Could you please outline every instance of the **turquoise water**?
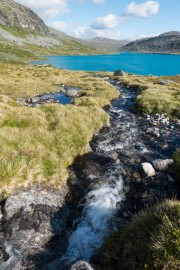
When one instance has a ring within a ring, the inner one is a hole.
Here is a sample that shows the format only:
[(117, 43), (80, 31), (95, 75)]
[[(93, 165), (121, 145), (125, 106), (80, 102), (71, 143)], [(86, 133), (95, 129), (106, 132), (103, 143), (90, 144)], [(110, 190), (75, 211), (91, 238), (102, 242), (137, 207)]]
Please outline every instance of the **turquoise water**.
[(121, 54), (107, 55), (101, 55), (79, 56), (51, 56), (46, 59), (48, 60), (43, 60), (31, 62), (33, 64), (50, 64), (58, 68), (61, 68), (71, 70), (100, 71), (113, 71), (119, 69), (132, 73), (142, 75), (147, 75), (151, 74), (160, 76), (161, 75), (175, 75), (180, 74), (180, 55), (153, 54), (128, 53), (119, 53)]

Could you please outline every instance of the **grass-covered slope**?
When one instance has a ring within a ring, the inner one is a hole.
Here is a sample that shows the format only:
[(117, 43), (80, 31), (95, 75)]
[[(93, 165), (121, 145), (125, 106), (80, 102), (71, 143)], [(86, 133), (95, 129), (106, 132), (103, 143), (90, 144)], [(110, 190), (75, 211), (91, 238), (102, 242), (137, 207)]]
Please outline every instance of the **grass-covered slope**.
[[(172, 118), (180, 118), (180, 76), (160, 77), (139, 76), (137, 75), (129, 75), (124, 78), (120, 78), (125, 86), (129, 86), (130, 88), (137, 89), (138, 93), (136, 100), (136, 106), (141, 110), (147, 113), (152, 114), (158, 113), (161, 114), (166, 114)], [(165, 80), (169, 80), (173, 82), (168, 85), (161, 85), (160, 82)]]
[(161, 204), (153, 206), (153, 207), (135, 216), (131, 222), (121, 230), (108, 238), (102, 249), (102, 265), (100, 269), (107, 270), (176, 270), (180, 269), (180, 201), (166, 201)]
[[(90, 74), (82, 72), (73, 72), (56, 69), (52, 67), (36, 67), (25, 65), (6, 64), (0, 63), (0, 147), (1, 151), (0, 156), (0, 198), (5, 197), (19, 187), (41, 183), (59, 188), (67, 178), (68, 172), (68, 167), (73, 161), (76, 156), (85, 153), (94, 131), (101, 128), (103, 124), (107, 124), (109, 120), (102, 107), (118, 96), (119, 92), (112, 86), (101, 79), (92, 77)], [(59, 90), (57, 84), (61, 84), (80, 87), (83, 94), (83, 96), (75, 100), (74, 105), (69, 105), (65, 106), (57, 104), (44, 105), (37, 108), (31, 108), (16, 104), (16, 98), (20, 97), (27, 98), (39, 93)]]

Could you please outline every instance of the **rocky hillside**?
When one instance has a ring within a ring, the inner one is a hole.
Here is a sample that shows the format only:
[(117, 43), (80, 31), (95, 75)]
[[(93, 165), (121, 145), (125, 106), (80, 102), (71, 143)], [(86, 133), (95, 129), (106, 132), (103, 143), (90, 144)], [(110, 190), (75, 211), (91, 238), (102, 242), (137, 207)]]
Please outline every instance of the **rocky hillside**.
[(7, 26), (14, 27), (31, 30), (40, 34), (48, 34), (49, 32), (48, 28), (40, 17), (31, 10), (28, 8), (11, 0), (0, 0), (0, 23)]
[(91, 47), (77, 39), (67, 35), (62, 32), (53, 29), (48, 27), (38, 15), (28, 8), (15, 2), (11, 0), (0, 0), (0, 60), (15, 61), (23, 60), (32, 58), (36, 58), (43, 55), (64, 55), (72, 54), (76, 55), (81, 54), (96, 54), (101, 52), (96, 49)]
[(132, 42), (122, 47), (124, 48), (120, 49), (124, 51), (135, 52), (151, 52), (170, 53), (180, 53), (180, 32), (176, 31), (171, 31), (173, 32), (168, 32), (155, 37), (140, 39)]

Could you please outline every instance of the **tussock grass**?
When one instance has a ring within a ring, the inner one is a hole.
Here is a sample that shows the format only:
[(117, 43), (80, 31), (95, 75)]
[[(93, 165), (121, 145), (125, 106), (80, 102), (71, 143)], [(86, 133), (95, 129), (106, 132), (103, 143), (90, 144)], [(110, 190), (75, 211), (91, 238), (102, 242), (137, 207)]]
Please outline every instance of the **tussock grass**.
[[(179, 76), (161, 77), (156, 78), (152, 77), (133, 75), (129, 75), (126, 77), (121, 79), (123, 83), (131, 88), (136, 89), (139, 93), (136, 99), (136, 106), (141, 110), (147, 113), (151, 114), (160, 113), (160, 114), (164, 113), (173, 118), (180, 118), (180, 80)], [(157, 83), (161, 80), (168, 80), (173, 80), (174, 83), (170, 85), (161, 85)]]
[(154, 206), (134, 217), (132, 221), (124, 228), (107, 239), (107, 240), (102, 249), (102, 265), (101, 269), (112, 270), (123, 270), (127, 269), (136, 270), (141, 270), (145, 269), (152, 270), (175, 270), (180, 269), (180, 201), (166, 201), (162, 203)]
[[(85, 153), (94, 131), (99, 129), (105, 124), (109, 124), (109, 118), (102, 108), (104, 105), (109, 104), (111, 100), (119, 96), (119, 92), (112, 86), (106, 83), (100, 78), (94, 78), (84, 72), (73, 72), (56, 69), (50, 66), (44, 67), (43, 66), (37, 67), (19, 64), (8, 64), (0, 63), (0, 147), (1, 151), (0, 156), (0, 195), (1, 199), (12, 193), (17, 187), (33, 185), (37, 183), (41, 183), (59, 188), (67, 178), (68, 174), (68, 168), (71, 164), (76, 156)], [(58, 91), (59, 87), (57, 84), (63, 84), (81, 88), (83, 96), (74, 100), (74, 105), (70, 104), (65, 106), (57, 104), (48, 104), (35, 108), (31, 108), (20, 105), (16, 103), (16, 98), (27, 98), (39, 93)]]

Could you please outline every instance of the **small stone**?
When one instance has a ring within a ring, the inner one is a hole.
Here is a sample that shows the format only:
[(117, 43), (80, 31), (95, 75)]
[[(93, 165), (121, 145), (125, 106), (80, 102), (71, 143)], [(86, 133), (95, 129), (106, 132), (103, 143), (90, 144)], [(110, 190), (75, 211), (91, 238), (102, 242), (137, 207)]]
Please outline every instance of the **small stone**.
[(141, 170), (142, 172), (146, 177), (150, 177), (155, 175), (156, 173), (153, 167), (150, 163), (141, 163)]
[(166, 171), (170, 165), (172, 165), (174, 163), (173, 159), (164, 159), (166, 160), (160, 159), (156, 159), (158, 160), (154, 160), (152, 163), (154, 168), (158, 171)]
[(32, 99), (32, 103), (37, 103), (39, 100), (39, 98), (37, 97), (33, 97)]
[(77, 262), (71, 266), (72, 267), (68, 270), (93, 270), (92, 266), (88, 263), (84, 261), (79, 261)]
[(107, 76), (102, 78), (102, 79), (106, 81), (107, 81), (111, 78)]
[(133, 177), (138, 181), (142, 180), (141, 179), (141, 177), (139, 173), (135, 171), (133, 174)]

